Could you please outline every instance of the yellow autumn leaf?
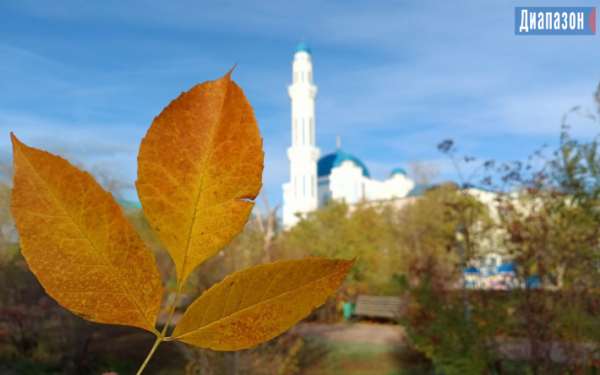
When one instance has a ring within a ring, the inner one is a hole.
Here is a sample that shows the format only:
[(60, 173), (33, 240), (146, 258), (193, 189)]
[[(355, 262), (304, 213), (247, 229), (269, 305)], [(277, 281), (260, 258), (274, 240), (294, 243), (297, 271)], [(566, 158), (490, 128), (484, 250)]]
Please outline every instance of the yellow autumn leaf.
[(90, 321), (135, 326), (156, 333), (155, 324), (162, 300), (162, 288), (161, 277), (156, 267), (154, 256), (148, 249), (111, 195), (107, 193), (96, 183), (91, 175), (76, 168), (62, 158), (34, 148), (28, 147), (11, 134), (14, 156), (14, 182), (12, 211), (19, 234), (23, 255), (29, 266), (49, 295), (70, 311)]
[(198, 265), (215, 254), (241, 232), (253, 208), (253, 201), (261, 187), (264, 154), (262, 150), (262, 141), (252, 108), (241, 88), (231, 81), (229, 72), (225, 77), (198, 85), (171, 102), (153, 122), (141, 144), (138, 160), (138, 173), (137, 190), (145, 215), (175, 262), (180, 287)]
[(251, 267), (230, 275), (199, 297), (186, 311), (173, 332), (172, 339), (215, 350), (231, 351), (245, 349), (269, 340), (286, 331), (317, 307), (321, 306), (338, 287), (354, 263), (354, 261), (320, 258), (307, 258), (296, 260), (285, 260)]

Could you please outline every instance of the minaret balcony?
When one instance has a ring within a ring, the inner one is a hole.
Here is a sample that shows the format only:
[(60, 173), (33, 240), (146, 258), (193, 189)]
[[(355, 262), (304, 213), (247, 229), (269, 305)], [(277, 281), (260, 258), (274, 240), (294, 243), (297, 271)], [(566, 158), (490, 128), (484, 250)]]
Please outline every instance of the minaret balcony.
[(316, 85), (308, 83), (296, 83), (288, 86), (288, 92), (290, 99), (301, 98), (306, 98), (307, 96), (314, 100), (316, 98), (318, 90)]
[(310, 145), (297, 145), (288, 148), (287, 151), (288, 157), (290, 161), (295, 160), (308, 161), (316, 163), (320, 156), (320, 149), (314, 146)]

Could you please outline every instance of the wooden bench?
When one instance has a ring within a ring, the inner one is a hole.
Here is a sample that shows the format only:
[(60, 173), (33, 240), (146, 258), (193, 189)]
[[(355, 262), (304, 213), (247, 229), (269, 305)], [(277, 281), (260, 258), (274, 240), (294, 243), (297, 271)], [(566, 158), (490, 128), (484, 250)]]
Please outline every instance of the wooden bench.
[(352, 314), (357, 317), (385, 318), (390, 319), (394, 319), (400, 317), (404, 312), (407, 305), (404, 299), (397, 297), (384, 297), (376, 296), (358, 295), (355, 309)]

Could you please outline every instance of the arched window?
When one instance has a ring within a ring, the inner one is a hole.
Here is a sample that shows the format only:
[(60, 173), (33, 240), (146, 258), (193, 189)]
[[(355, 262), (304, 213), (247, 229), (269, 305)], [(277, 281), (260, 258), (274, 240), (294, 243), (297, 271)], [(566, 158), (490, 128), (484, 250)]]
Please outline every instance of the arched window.
[(308, 76), (308, 82), (311, 83), (312, 81), (312, 72), (309, 71), (307, 74)]

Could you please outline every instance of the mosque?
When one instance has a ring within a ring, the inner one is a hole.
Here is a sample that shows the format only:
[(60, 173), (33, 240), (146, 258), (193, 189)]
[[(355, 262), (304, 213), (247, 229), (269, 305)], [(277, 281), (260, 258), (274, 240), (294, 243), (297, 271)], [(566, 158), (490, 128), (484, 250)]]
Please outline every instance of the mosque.
[(291, 102), (291, 146), (286, 150), (290, 165), (290, 182), (283, 184), (283, 224), (286, 229), (293, 227), (302, 215), (322, 207), (329, 200), (343, 200), (350, 205), (365, 201), (372, 202), (406, 197), (416, 186), (401, 167), (391, 171), (389, 178), (383, 181), (372, 179), (366, 166), (360, 159), (342, 150), (339, 138), (337, 144), (337, 149), (333, 152), (321, 157), (321, 151), (316, 147), (315, 132), (315, 101), (317, 94), (317, 87), (313, 81), (313, 67), (310, 50), (306, 44), (302, 43), (297, 46), (292, 66), (293, 82), (287, 89)]

